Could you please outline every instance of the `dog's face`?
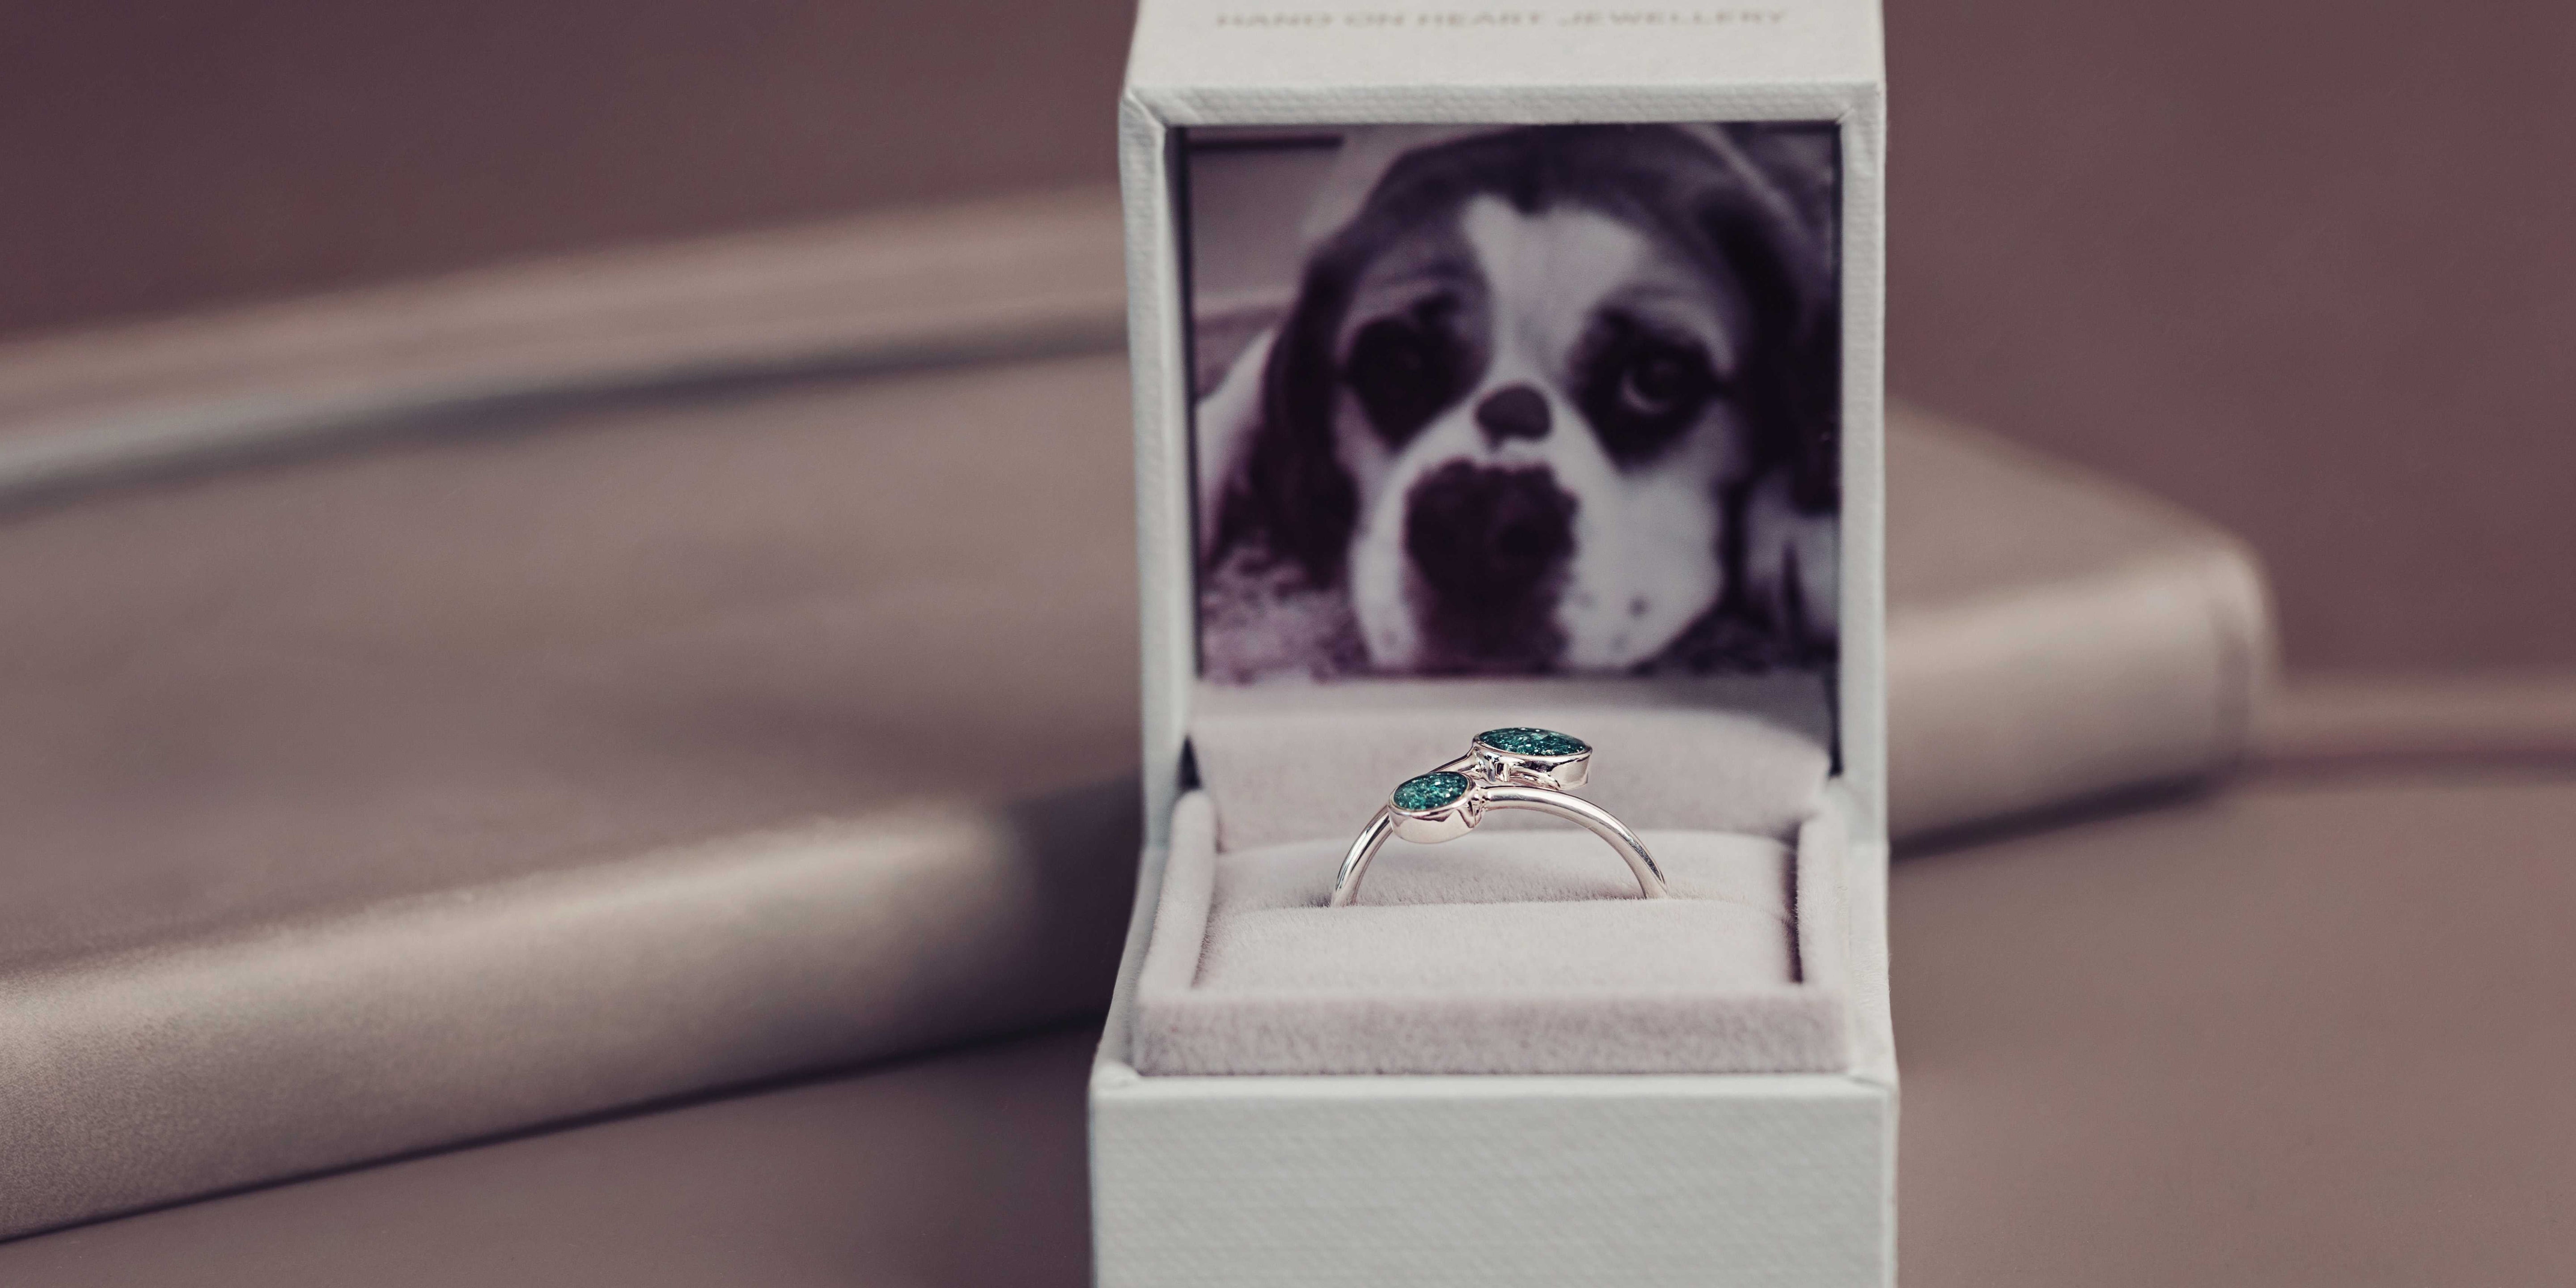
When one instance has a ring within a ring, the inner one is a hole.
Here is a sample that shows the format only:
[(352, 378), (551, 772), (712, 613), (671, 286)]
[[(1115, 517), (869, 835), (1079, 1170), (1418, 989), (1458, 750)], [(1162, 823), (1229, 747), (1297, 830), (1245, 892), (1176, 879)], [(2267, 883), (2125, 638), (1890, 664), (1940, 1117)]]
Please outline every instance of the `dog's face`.
[(1581, 206), (1523, 212), (1496, 195), (1478, 195), (1388, 247), (1359, 277), (1337, 335), (1333, 446), (1359, 493), (1348, 571), (1353, 602), (1372, 662), (1402, 670), (1617, 668), (1652, 655), (1715, 602), (1721, 589), (1720, 489), (1750, 466), (1748, 442), (1726, 396), (1738, 362), (1743, 306), (1647, 229)]
[[(1345, 578), (1371, 664), (1382, 670), (1431, 673), (1622, 669), (1654, 657), (1719, 602), (1727, 587), (1727, 501), (1766, 456), (1746, 398), (1746, 375), (1774, 306), (1719, 253), (1700, 212), (1661, 187), (1617, 181), (1657, 173), (1633, 157), (1632, 137), (1604, 137), (1607, 163), (1587, 172), (1580, 157), (1465, 151), (1384, 183), (1353, 228), (1316, 260), (1298, 310), (1274, 354), (1270, 380), (1303, 382), (1270, 397), (1272, 440), (1256, 449), (1254, 486), (1288, 486), (1282, 525), (1316, 573)], [(1690, 154), (1665, 148), (1647, 160), (1690, 165)], [(1561, 177), (1557, 190), (1525, 172), (1533, 166)]]

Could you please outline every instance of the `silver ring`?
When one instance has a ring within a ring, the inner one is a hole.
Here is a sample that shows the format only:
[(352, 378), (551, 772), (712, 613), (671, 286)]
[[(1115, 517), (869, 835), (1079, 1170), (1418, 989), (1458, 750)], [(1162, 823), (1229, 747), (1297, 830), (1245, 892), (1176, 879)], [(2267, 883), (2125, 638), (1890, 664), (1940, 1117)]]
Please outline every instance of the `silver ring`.
[(1425, 844), (1450, 841), (1474, 829), (1489, 809), (1531, 809), (1583, 826), (1605, 841), (1625, 861), (1646, 899), (1669, 897), (1663, 875), (1634, 833), (1602, 808), (1568, 793), (1587, 782), (1592, 748), (1580, 739), (1545, 729), (1514, 727), (1490, 730), (1478, 735), (1465, 755), (1400, 784), (1351, 845), (1335, 879), (1328, 905), (1335, 908), (1351, 905), (1368, 866), (1390, 836)]

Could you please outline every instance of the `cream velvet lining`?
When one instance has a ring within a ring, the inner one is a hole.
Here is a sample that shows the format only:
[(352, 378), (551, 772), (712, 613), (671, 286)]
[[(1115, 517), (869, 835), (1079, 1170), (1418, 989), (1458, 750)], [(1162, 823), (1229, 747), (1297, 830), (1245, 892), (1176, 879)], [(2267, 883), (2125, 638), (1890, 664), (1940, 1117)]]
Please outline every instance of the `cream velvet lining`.
[[(1181, 798), (1134, 1006), (1133, 1058), (1146, 1074), (1569, 1073), (1817, 1071), (1847, 1067), (1843, 865), (1848, 849), (1838, 813), (1828, 807), (1830, 703), (1812, 672), (1707, 680), (1402, 681), (1197, 688), (1190, 736), (1204, 787)], [(1574, 732), (1596, 746), (1593, 780), (1582, 792), (1638, 829), (1677, 897), (1643, 900), (1625, 866), (1597, 837), (1542, 816), (1498, 813), (1471, 835), (1440, 845), (1387, 844), (1352, 908), (1326, 908), (1328, 885), (1348, 844), (1395, 782), (1459, 754), (1478, 730), (1526, 723)]]
[(1207, 792), (1192, 792), (1179, 805), (1152, 938), (1138, 983), (1132, 1054), (1145, 1074), (1558, 1073), (1824, 1071), (1848, 1065), (1843, 979), (1843, 837), (1830, 815), (1813, 816), (1792, 841), (1724, 832), (1650, 831), (1643, 836), (1670, 878), (1675, 899), (1642, 901), (1622, 865), (1597, 839), (1576, 831), (1479, 833), (1436, 847), (1389, 845), (1353, 908), (1326, 909), (1323, 898), (1345, 841), (1319, 839), (1220, 853), (1216, 809)]
[[(1462, 753), (1476, 732), (1502, 725), (1537, 725), (1576, 734), (1596, 747), (1591, 783), (1581, 793), (1637, 829), (1720, 831), (1786, 838), (1815, 811), (1829, 773), (1832, 714), (1822, 680), (1813, 672), (1781, 671), (1763, 675), (1705, 679), (1381, 680), (1245, 687), (1200, 683), (1194, 691), (1191, 742), (1202, 783), (1219, 806), (1219, 848), (1237, 852), (1290, 842), (1335, 839), (1347, 842), (1396, 783)], [(1499, 813), (1483, 830), (1562, 827), (1539, 816)]]

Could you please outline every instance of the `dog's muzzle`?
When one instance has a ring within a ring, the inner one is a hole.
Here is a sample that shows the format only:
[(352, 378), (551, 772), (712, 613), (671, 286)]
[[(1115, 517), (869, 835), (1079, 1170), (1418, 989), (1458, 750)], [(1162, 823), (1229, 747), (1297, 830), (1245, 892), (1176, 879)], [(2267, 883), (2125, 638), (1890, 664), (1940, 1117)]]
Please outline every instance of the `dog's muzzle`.
[(1471, 659), (1503, 660), (1526, 654), (1536, 661), (1552, 654), (1558, 643), (1548, 620), (1562, 575), (1574, 552), (1576, 499), (1560, 489), (1546, 466), (1497, 467), (1456, 460), (1423, 476), (1409, 492), (1403, 547), (1420, 586), (1431, 597), (1422, 621), (1443, 651)]

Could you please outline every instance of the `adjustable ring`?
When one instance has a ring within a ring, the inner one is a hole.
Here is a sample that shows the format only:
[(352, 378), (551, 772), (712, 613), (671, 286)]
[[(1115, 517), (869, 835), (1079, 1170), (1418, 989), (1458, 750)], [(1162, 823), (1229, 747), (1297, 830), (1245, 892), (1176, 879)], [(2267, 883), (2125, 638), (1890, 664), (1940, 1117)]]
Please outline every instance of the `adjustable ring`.
[(1353, 843), (1339, 869), (1328, 901), (1331, 908), (1351, 905), (1368, 866), (1390, 836), (1425, 845), (1454, 839), (1474, 829), (1490, 809), (1529, 809), (1584, 826), (1609, 845), (1627, 865), (1646, 899), (1669, 897), (1663, 876), (1634, 833), (1609, 813), (1569, 792), (1587, 782), (1592, 747), (1577, 738), (1545, 729), (1514, 727), (1490, 730), (1478, 735), (1465, 755), (1399, 784)]

